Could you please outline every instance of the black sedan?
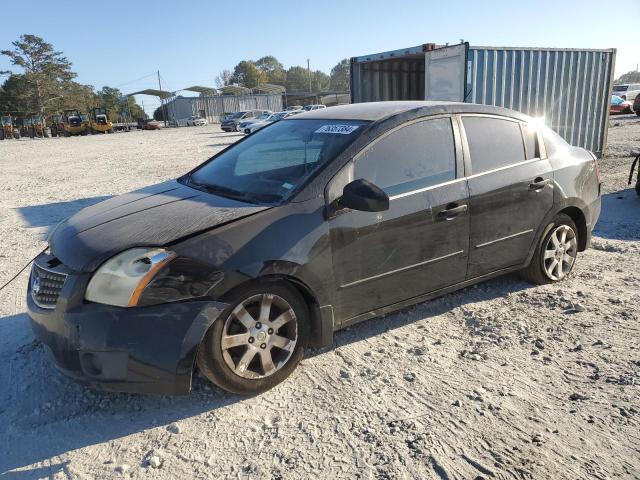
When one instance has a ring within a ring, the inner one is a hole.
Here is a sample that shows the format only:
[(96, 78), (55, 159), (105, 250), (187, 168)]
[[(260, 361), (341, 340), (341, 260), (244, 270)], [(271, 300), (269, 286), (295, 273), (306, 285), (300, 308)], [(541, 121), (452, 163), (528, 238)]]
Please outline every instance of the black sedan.
[(534, 283), (560, 282), (572, 272), (578, 253), (587, 248), (600, 211), (600, 182), (597, 158), (585, 149), (571, 147), (558, 135), (524, 115), (502, 108), (460, 103), (416, 102), (386, 102), (349, 105), (308, 112), (273, 124), (241, 140), (178, 179), (113, 198), (83, 210), (59, 224), (49, 237), (49, 249), (35, 260), (27, 293), (28, 310), (37, 337), (49, 348), (59, 369), (80, 381), (106, 389), (161, 393), (189, 393), (194, 367), (223, 389), (242, 394), (260, 393), (284, 380), (302, 359), (306, 346), (329, 346), (336, 330), (508, 272), (519, 271)]

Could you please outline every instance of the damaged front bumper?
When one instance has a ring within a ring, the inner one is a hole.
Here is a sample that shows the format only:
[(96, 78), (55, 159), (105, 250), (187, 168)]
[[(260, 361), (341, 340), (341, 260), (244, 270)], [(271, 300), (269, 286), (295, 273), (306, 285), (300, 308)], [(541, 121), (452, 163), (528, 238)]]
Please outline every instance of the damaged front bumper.
[[(225, 308), (226, 304), (213, 301), (196, 300), (143, 307), (124, 308), (85, 302), (84, 293), (90, 274), (65, 271), (66, 278), (53, 308), (44, 308), (35, 301), (32, 293), (33, 283), (30, 279), (27, 295), (27, 308), (35, 336), (46, 346), (59, 370), (68, 376), (82, 383), (104, 390), (159, 394), (186, 394), (190, 392), (192, 376), (197, 350), (206, 331)], [(35, 265), (44, 260), (39, 256)]]

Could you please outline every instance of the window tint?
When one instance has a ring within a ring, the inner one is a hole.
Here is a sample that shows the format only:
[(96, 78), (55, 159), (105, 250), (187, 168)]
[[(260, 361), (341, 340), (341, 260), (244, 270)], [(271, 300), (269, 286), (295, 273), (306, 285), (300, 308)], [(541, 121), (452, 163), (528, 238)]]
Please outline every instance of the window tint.
[(534, 128), (527, 124), (522, 124), (522, 132), (524, 136), (526, 155), (527, 160), (541, 157), (540, 156), (538, 146), (537, 137), (537, 133)]
[(464, 116), (463, 121), (470, 152), (472, 167), (472, 173), (475, 174), (523, 161), (525, 158), (525, 154), (520, 126), (517, 122), (493, 118)]
[(455, 153), (453, 133), (450, 118), (442, 118), (418, 122), (401, 128), (389, 134), (373, 145), (355, 162), (354, 178), (364, 178), (380, 187), (389, 195), (393, 195), (438, 184), (455, 178)]

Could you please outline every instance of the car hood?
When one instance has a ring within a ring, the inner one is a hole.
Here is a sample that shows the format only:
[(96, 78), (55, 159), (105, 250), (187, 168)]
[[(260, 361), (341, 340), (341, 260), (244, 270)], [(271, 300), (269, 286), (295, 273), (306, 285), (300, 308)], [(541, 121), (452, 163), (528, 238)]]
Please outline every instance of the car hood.
[(176, 181), (170, 181), (115, 197), (83, 209), (59, 224), (50, 234), (49, 243), (52, 254), (68, 267), (77, 271), (93, 271), (104, 261), (123, 250), (139, 246), (163, 246), (200, 232), (229, 223), (259, 212), (270, 207), (250, 204), (218, 196), (188, 187)]

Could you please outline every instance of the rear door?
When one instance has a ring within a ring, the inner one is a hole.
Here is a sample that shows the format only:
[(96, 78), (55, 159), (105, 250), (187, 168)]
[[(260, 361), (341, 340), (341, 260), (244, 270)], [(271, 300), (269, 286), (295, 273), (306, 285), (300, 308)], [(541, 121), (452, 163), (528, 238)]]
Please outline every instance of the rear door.
[(382, 188), (390, 196), (390, 209), (383, 212), (366, 212), (340, 209), (329, 221), (334, 274), (337, 283), (338, 317), (346, 319), (465, 280), (469, 230), (466, 182), (462, 175), (462, 163), (456, 161), (457, 144), (450, 117), (423, 119), (398, 127), (375, 140), (366, 148), (339, 174), (328, 185), (326, 194), (328, 204), (339, 197), (344, 186), (353, 179), (364, 178)]
[(466, 62), (468, 45), (464, 42), (463, 44), (440, 48), (425, 53), (425, 100), (453, 101), (463, 102), (465, 98), (466, 76)]
[(470, 245), (468, 277), (473, 278), (502, 269), (522, 264), (526, 259), (535, 239), (535, 235), (542, 221), (553, 205), (553, 174), (551, 166), (538, 141), (537, 132), (527, 124), (510, 118), (484, 115), (461, 115), (461, 126), (464, 133), (466, 158), (470, 160), (466, 165), (470, 199)]

